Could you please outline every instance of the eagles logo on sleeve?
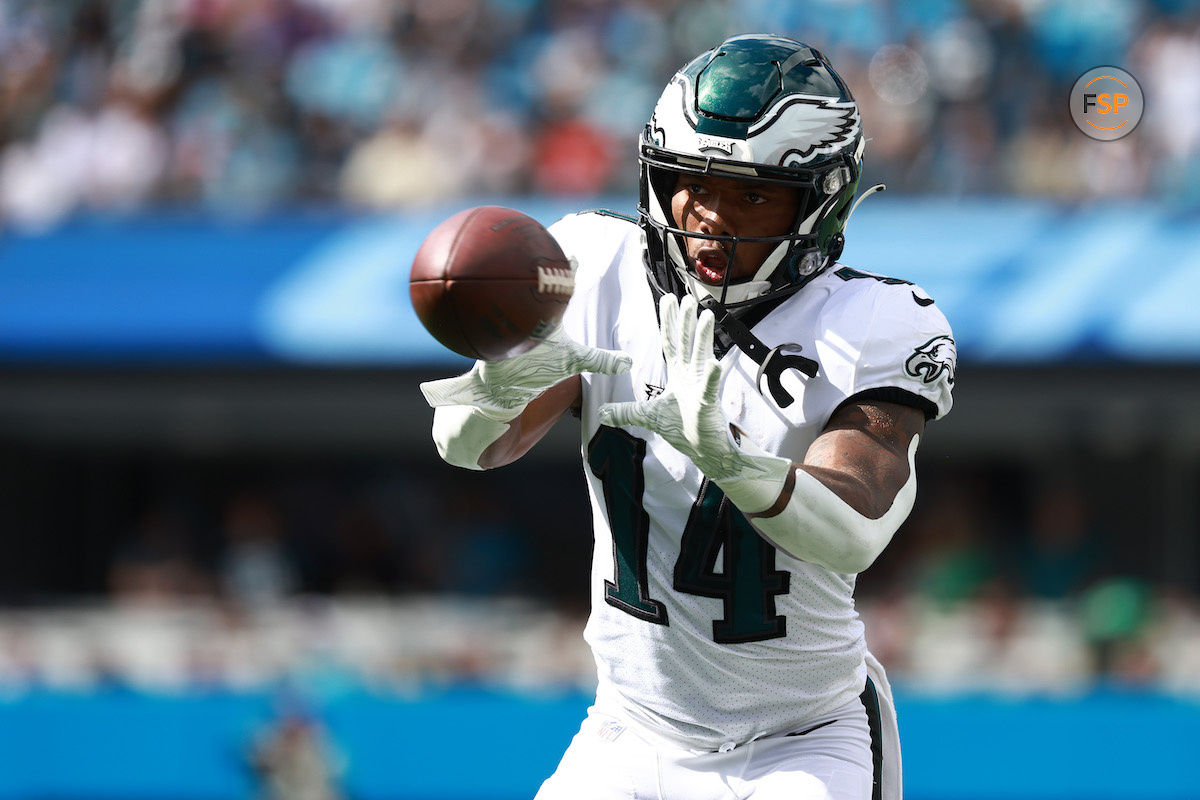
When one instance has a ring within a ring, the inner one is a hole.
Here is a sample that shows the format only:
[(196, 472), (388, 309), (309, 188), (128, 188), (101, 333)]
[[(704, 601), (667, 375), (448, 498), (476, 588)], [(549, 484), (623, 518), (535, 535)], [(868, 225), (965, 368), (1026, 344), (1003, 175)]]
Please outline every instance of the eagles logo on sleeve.
[(947, 335), (939, 335), (917, 347), (905, 362), (905, 370), (907, 374), (920, 379), (927, 384), (934, 383), (943, 373), (947, 373), (947, 382), (953, 386), (957, 354), (955, 340)]

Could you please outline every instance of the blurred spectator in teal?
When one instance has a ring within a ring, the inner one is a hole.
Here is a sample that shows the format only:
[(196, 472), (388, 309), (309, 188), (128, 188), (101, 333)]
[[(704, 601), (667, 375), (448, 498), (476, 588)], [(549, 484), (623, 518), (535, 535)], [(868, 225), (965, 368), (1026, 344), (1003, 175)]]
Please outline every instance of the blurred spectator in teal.
[(1076, 595), (1096, 576), (1098, 553), (1102, 551), (1101, 534), (1089, 519), (1088, 500), (1079, 484), (1066, 480), (1059, 480), (1039, 487), (1030, 515), (1028, 532), (1017, 551), (1018, 567), (1023, 589), (1033, 597), (1060, 600)]
[(1100, 581), (1085, 592), (1081, 598), (1080, 619), (1082, 629), (1092, 653), (1095, 674), (1107, 676), (1121, 683), (1140, 684), (1152, 682), (1159, 670), (1148, 638), (1154, 611), (1153, 595), (1149, 586), (1141, 579), (1117, 575)]
[(988, 504), (979, 501), (969, 486), (948, 480), (940, 489), (936, 501), (922, 507), (910, 524), (906, 534), (916, 537), (918, 550), (914, 555), (913, 588), (919, 595), (940, 606), (950, 608), (970, 600), (978, 599), (1004, 572), (995, 552), (988, 542), (986, 527), (981, 515)]

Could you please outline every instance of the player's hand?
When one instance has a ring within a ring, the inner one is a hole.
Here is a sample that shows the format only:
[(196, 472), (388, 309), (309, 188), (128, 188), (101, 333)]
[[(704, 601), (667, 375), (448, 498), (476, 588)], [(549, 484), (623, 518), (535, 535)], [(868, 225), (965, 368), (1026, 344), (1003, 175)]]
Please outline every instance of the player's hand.
[(616, 427), (630, 425), (646, 428), (657, 433), (686, 455), (713, 481), (738, 471), (738, 453), (727, 422), (719, 406), (720, 366), (713, 353), (714, 316), (707, 309), (697, 316), (697, 302), (689, 293), (680, 300), (669, 294), (660, 299), (661, 344), (667, 367), (667, 382), (663, 392), (654, 398), (636, 402), (607, 404), (599, 410), (599, 422)]
[(468, 373), (456, 377), (423, 383), (420, 387), (429, 405), (435, 408), (443, 406), (471, 406), (486, 417), (498, 422), (506, 422), (518, 417), (527, 404), (544, 391), (571, 376), (585, 372), (611, 374), (628, 372), (632, 359), (625, 353), (586, 347), (575, 342), (558, 328), (543, 342), (525, 353), (502, 361), (477, 361)]
[(719, 392), (721, 377), (720, 365), (713, 353), (714, 317), (708, 309), (697, 315), (697, 301), (689, 294), (677, 302), (673, 295), (665, 295), (660, 301), (660, 322), (662, 347), (667, 366), (667, 385), (661, 394), (649, 400), (603, 405), (599, 411), (600, 423), (616, 427), (631, 425), (653, 430), (693, 461), (705, 476), (717, 483), (743, 511), (758, 512), (770, 506), (778, 495), (791, 462), (769, 454), (741, 450), (720, 407)]

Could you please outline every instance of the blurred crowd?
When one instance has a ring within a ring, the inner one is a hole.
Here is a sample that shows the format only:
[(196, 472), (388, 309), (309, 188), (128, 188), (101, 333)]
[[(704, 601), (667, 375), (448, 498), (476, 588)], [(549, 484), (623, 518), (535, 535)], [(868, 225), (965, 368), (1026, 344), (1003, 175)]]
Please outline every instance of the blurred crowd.
[[(159, 692), (217, 689), (239, 690), (294, 686), (306, 696), (325, 697), (352, 690), (415, 692), (432, 687), (469, 684), (547, 691), (595, 686), (595, 664), (583, 638), (584, 616), (559, 607), (537, 603), (527, 597), (477, 598), (450, 595), (381, 597), (340, 595), (305, 597), (245, 608), (211, 599), (157, 597), (156, 603), (119, 601), (0, 611), (0, 695), (37, 689), (82, 690), (122, 687)], [(974, 691), (1071, 694), (1104, 684), (1125, 689), (1150, 689), (1200, 699), (1200, 614), (1193, 600), (1170, 594), (1157, 595), (1135, 580), (1108, 581), (1078, 599), (975, 597), (947, 606), (915, 593), (893, 597), (869, 596), (859, 601), (870, 647), (886, 664), (894, 681), (931, 693)]]
[[(206, 471), (170, 462), (151, 467), (156, 479), (110, 464), (103, 494), (89, 490), (82, 517), (56, 519), (53, 537), (28, 526), (25, 538), (47, 541), (45, 559), (10, 551), (22, 579), (7, 581), (0, 615), (0, 687), (130, 684), (153, 688), (262, 685), (285, 678), (315, 681), (317, 687), (367, 684), (392, 688), (453, 681), (492, 682), (525, 686), (587, 685), (595, 668), (580, 634), (589, 604), (590, 514), (578, 466), (525, 464), (482, 476), (432, 465), (325, 463), (309, 468), (215, 462)], [(966, 462), (952, 468), (926, 463), (918, 505), (880, 560), (860, 577), (856, 594), (872, 648), (902, 680), (936, 689), (1006, 688), (1018, 691), (1072, 691), (1102, 680), (1200, 695), (1200, 603), (1191, 588), (1164, 577), (1152, 532), (1103, 515), (1094, 492), (1069, 469), (1050, 482)]]
[[(179, 206), (232, 214), (311, 204), (368, 209), (405, 208), (455, 197), (529, 192), (588, 195), (631, 191), (636, 182), (634, 141), (666, 79), (688, 59), (731, 33), (760, 30), (796, 35), (823, 50), (847, 80), (862, 107), (869, 143), (868, 176), (903, 192), (1010, 193), (1067, 199), (1146, 198), (1194, 205), (1200, 197), (1200, 72), (1200, 10), (1187, 0), (705, 0), (0, 0), (0, 223), (43, 227), (79, 210), (114, 212)], [(1146, 116), (1135, 133), (1115, 143), (1095, 143), (1074, 129), (1065, 103), (1070, 86), (1084, 70), (1102, 64), (1122, 65), (1138, 78), (1146, 95)]]

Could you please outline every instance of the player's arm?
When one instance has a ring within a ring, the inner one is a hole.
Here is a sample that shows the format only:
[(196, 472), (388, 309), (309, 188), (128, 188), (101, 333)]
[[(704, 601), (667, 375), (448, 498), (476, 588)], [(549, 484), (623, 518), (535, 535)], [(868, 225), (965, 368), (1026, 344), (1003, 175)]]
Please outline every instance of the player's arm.
[[(825, 486), (859, 514), (874, 519), (881, 517), (891, 508), (898, 494), (910, 478), (909, 449), (914, 439), (923, 433), (925, 422), (925, 413), (915, 408), (894, 403), (851, 400), (840, 407), (830, 419), (823, 432), (808, 449), (802, 464), (793, 464), (793, 469), (803, 470)], [(770, 509), (750, 516), (754, 518), (764, 518), (780, 513), (790, 500), (794, 489), (794, 481), (789, 481)]]
[(507, 428), (500, 437), (485, 449), (477, 462), (480, 468), (489, 469), (506, 465), (520, 458), (545, 436), (557, 421), (570, 410), (579, 408), (582, 400), (582, 380), (576, 375), (552, 387), (529, 403), (519, 416), (507, 424)]
[(687, 295), (678, 302), (667, 296), (659, 303), (663, 348), (668, 368), (668, 389), (651, 400), (604, 405), (599, 411), (602, 424), (639, 426), (656, 431), (691, 460), (748, 517), (763, 536), (789, 555), (844, 573), (859, 573), (874, 561), (911, 510), (916, 484), (913, 459), (924, 423), (919, 411), (884, 403), (849, 403), (834, 415), (801, 464), (763, 451), (730, 426), (719, 407), (720, 365), (712, 355), (713, 317), (707, 310), (697, 316), (695, 299)]
[(628, 371), (631, 360), (627, 354), (582, 346), (558, 330), (541, 344), (524, 354), (498, 362), (477, 362), (468, 373), (452, 378), (422, 384), (421, 388), (428, 402), (434, 409), (433, 437), (442, 458), (452, 465), (478, 470), (504, 465), (518, 458), (543, 437), (566, 410), (579, 403), (582, 390), (579, 375), (584, 372), (612, 374)]
[[(735, 501), (764, 537), (789, 554), (840, 572), (857, 573), (867, 568), (880, 555), (912, 508), (917, 486), (913, 459), (925, 422), (923, 411), (892, 403), (850, 402), (839, 409), (809, 449), (802, 464), (790, 463), (782, 473), (783, 483), (778, 495), (768, 508), (755, 512), (752, 505), (762, 493), (734, 478), (727, 490), (742, 499)], [(770, 480), (758, 489), (771, 490)], [(760, 459), (774, 459), (764, 454)]]

